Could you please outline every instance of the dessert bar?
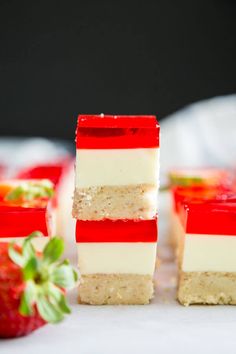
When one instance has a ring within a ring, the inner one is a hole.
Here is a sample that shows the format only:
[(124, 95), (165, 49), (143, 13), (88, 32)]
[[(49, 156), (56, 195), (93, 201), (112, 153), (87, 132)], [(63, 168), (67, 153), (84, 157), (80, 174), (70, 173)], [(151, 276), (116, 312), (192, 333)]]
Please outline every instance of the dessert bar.
[(78, 262), (82, 280), (79, 291), (79, 301), (83, 303), (98, 304), (147, 304), (153, 295), (153, 275), (155, 267), (156, 257), (157, 229), (157, 219), (139, 221), (129, 220), (125, 221), (121, 220), (114, 221), (110, 220), (98, 221), (83, 221), (77, 220), (76, 229), (76, 239), (78, 251)]
[(79, 288), (79, 302), (90, 304), (148, 304), (153, 295), (154, 290), (153, 281), (153, 275), (155, 267), (157, 236), (157, 196), (159, 181), (159, 126), (154, 116), (122, 116), (100, 115), (79, 115), (76, 136), (76, 172), (73, 211), (73, 216), (77, 219), (76, 234), (79, 267), (81, 274), (81, 282)]
[(53, 205), (53, 186), (51, 182), (47, 180), (2, 180), (0, 183), (0, 242), (9, 242), (10, 239), (20, 243), (31, 233), (35, 231), (40, 231), (43, 236), (35, 239), (34, 241), (35, 245), (38, 249), (41, 249), (47, 241), (48, 237), (54, 234)]
[(159, 177), (159, 127), (154, 116), (88, 116), (80, 115), (78, 119), (76, 146), (76, 181), (73, 210), (73, 216), (82, 220), (101, 220), (105, 218), (114, 219), (149, 219), (155, 217), (157, 212), (157, 193)]
[(213, 201), (201, 203), (188, 202), (183, 205), (182, 221), (183, 231), (179, 236), (179, 264), (180, 268), (178, 298), (183, 305), (198, 304), (236, 304), (236, 259), (235, 255), (236, 245), (236, 199), (231, 198), (227, 201)]

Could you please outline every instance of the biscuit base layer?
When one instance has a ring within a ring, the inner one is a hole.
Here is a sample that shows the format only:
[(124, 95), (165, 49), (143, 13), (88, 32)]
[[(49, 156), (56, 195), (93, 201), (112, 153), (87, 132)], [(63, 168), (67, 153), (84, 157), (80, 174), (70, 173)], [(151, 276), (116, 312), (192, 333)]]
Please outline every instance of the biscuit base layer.
[(193, 304), (204, 304), (215, 305), (219, 304), (236, 305), (236, 272), (180, 272), (179, 286), (178, 293), (178, 299), (180, 303), (186, 306)]
[(155, 185), (151, 185), (141, 184), (143, 185), (117, 186), (104, 186), (85, 188), (76, 188), (74, 195), (73, 210), (73, 217), (82, 220), (99, 220), (107, 218), (112, 219), (152, 219), (156, 214), (157, 187)]
[(79, 303), (95, 305), (137, 305), (148, 304), (153, 296), (154, 290), (152, 277), (148, 275), (126, 274), (93, 274), (89, 275), (83, 275), (79, 287)]

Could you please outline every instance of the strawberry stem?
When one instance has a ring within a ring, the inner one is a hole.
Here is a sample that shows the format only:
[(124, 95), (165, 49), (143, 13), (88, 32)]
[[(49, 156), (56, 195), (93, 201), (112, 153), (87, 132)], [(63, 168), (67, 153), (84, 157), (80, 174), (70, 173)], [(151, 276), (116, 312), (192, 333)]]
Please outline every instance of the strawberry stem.
[(23, 278), (25, 282), (25, 288), (22, 294), (19, 310), (22, 315), (29, 316), (34, 313), (34, 307), (36, 307), (40, 315), (46, 322), (55, 323), (61, 321), (64, 317), (64, 315), (70, 313), (70, 311), (65, 298), (64, 289), (71, 289), (75, 286), (78, 279), (77, 271), (69, 264), (68, 260), (61, 262), (59, 260), (64, 250), (64, 240), (55, 236), (48, 242), (41, 254), (37, 253), (32, 243), (33, 238), (40, 235), (40, 233), (33, 233), (25, 240), (21, 251), (18, 251), (12, 243), (9, 247), (9, 256), (11, 260), (22, 268)]

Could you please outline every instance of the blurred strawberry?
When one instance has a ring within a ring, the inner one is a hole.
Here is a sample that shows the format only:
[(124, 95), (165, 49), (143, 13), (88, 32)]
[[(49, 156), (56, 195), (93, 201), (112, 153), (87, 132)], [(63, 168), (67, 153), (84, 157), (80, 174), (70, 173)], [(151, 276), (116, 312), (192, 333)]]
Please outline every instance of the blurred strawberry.
[(36, 252), (31, 241), (39, 233), (35, 232), (28, 237), (24, 242), (22, 248), (12, 244), (4, 243), (0, 243), (0, 338), (11, 338), (21, 336), (28, 334), (47, 323), (56, 323), (62, 320), (65, 314), (71, 313), (66, 301), (64, 289), (70, 289), (75, 286), (77, 279), (77, 274), (67, 260), (60, 262), (58, 261), (64, 250), (64, 244), (63, 240), (57, 237), (53, 237), (47, 244), (42, 253)]

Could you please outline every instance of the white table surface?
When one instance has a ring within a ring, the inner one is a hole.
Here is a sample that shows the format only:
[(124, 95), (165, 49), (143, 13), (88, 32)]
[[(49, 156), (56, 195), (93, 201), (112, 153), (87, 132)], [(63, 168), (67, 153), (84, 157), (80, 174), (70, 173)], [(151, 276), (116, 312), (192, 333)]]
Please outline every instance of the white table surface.
[[(161, 354), (170, 353), (200, 354), (205, 353), (236, 353), (236, 307), (230, 306), (201, 306), (183, 307), (175, 300), (176, 292), (176, 270), (172, 257), (172, 253), (163, 240), (166, 233), (167, 221), (166, 212), (162, 206), (166, 204), (161, 200), (160, 225), (160, 240), (159, 251), (161, 262), (157, 272), (155, 280), (157, 284), (156, 296), (150, 305), (140, 306), (95, 306), (77, 305), (76, 300), (76, 291), (72, 292), (69, 297), (73, 312), (65, 321), (57, 325), (48, 325), (30, 335), (30, 336), (12, 340), (0, 340), (0, 354), (65, 354), (69, 353), (84, 354), (126, 354), (157, 353)], [(74, 252), (75, 247), (71, 247), (69, 253)], [(76, 255), (73, 253), (73, 260)]]

